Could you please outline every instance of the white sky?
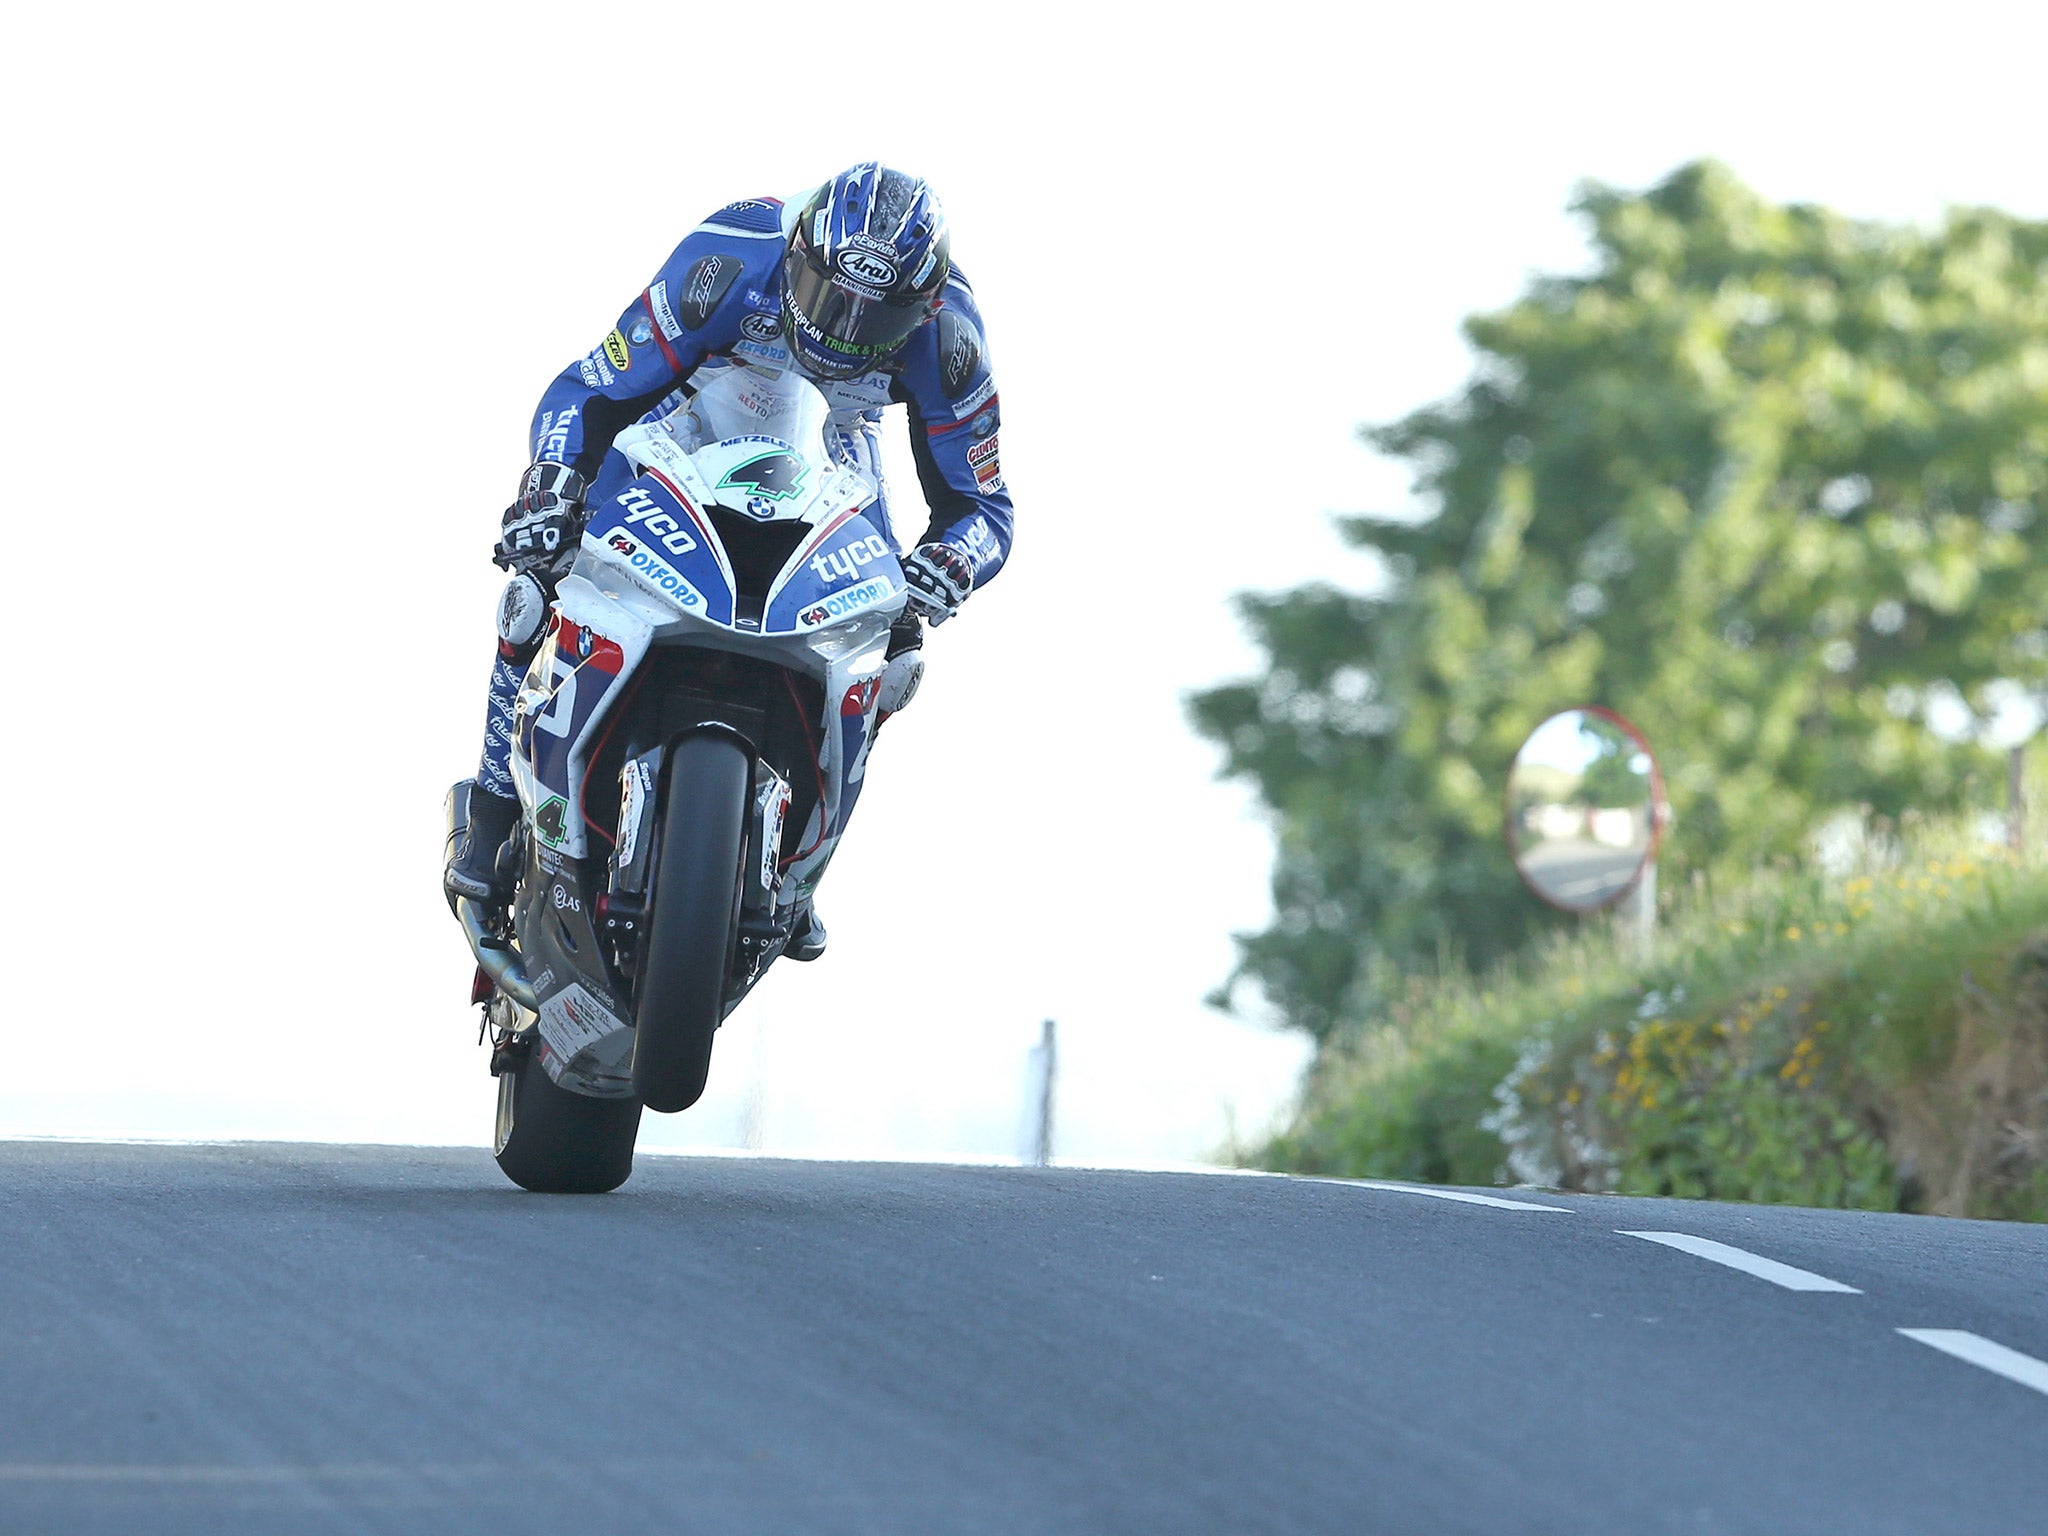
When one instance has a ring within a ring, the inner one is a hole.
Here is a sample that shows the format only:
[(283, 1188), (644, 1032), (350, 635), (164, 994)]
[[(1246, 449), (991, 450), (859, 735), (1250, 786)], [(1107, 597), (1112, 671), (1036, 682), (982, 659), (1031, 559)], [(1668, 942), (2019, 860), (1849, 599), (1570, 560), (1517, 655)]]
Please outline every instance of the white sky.
[(1304, 1054), (1298, 1039), (1210, 1015), (1199, 1000), (1230, 968), (1229, 932), (1263, 925), (1269, 837), (1182, 722), (1184, 694), (1254, 663), (1224, 603), (1231, 591), (1366, 574), (1328, 531), (1329, 511), (1400, 506), (1406, 482), (1351, 435), (1457, 387), (1468, 366), (1457, 323), (1584, 254), (1563, 204), (1581, 176), (1644, 186), (1695, 154), (1717, 153), (1771, 197), (1825, 200), (1858, 215), (1926, 218), (1959, 201), (2047, 216), (2038, 80), (2048, 29), (2038, 8), (1743, 5), (1200, 7), (230, 6), (45, 6), (10, 22), (5, 323), (17, 677), (3, 775), (14, 827), (0, 1132), (485, 1140), (492, 1093), (465, 1000), (470, 961), (438, 895), (440, 794), (474, 767), (498, 576), (486, 558), (540, 389), (602, 334), (693, 221), (733, 197), (792, 190), (875, 153), (934, 180), (987, 315), (1021, 535), (1008, 572), (932, 641), (926, 691), (884, 737), (854, 829), (821, 897), (834, 945), (817, 966), (779, 966), (723, 1039), (705, 1104), (647, 1128), (642, 1144), (759, 1143), (777, 1151), (1006, 1155), (1020, 1138), (1025, 1052), (1048, 1015), (1062, 1025), (1061, 1151), (1102, 1160), (1195, 1157), (1280, 1112)]

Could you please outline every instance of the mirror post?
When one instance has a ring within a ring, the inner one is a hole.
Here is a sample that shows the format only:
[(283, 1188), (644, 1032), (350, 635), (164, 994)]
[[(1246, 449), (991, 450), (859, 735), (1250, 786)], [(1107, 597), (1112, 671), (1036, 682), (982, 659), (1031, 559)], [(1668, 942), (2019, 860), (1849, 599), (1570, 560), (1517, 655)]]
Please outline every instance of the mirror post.
[(2023, 854), (2025, 845), (2026, 798), (2025, 769), (2025, 748), (2023, 744), (2009, 747), (2007, 758), (2007, 847), (2016, 858)]
[(1626, 921), (1638, 959), (1648, 960), (1653, 949), (1656, 929), (1657, 891), (1657, 860), (1654, 853), (1645, 860), (1640, 876), (1630, 894)]

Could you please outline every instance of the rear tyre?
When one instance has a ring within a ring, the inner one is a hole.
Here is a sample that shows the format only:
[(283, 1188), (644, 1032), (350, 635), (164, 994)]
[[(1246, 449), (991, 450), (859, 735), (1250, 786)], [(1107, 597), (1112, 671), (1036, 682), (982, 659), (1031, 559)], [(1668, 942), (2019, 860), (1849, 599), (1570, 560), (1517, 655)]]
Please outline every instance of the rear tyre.
[(638, 971), (632, 1086), (648, 1108), (661, 1112), (676, 1112), (691, 1106), (704, 1092), (715, 1031), (722, 1019), (725, 988), (737, 937), (745, 815), (752, 781), (752, 761), (736, 742), (720, 734), (683, 736), (671, 754), (652, 900)]
[(550, 1193), (603, 1193), (617, 1188), (630, 1176), (641, 1107), (634, 1099), (596, 1099), (561, 1088), (550, 1079), (535, 1053), (529, 1053), (520, 1066), (500, 1076), (496, 1136), (496, 1160), (511, 1181), (530, 1191)]

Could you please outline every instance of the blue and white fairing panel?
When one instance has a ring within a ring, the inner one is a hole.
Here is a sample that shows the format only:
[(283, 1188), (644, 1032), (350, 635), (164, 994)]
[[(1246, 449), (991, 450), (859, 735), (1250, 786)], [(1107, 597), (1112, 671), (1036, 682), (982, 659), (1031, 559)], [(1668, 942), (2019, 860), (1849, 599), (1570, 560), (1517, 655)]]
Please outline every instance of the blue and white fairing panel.
[(904, 585), (896, 551), (873, 515), (878, 488), (857, 470), (837, 463), (828, 448), (829, 412), (817, 390), (796, 374), (736, 367), (716, 377), (682, 409), (620, 433), (614, 448), (634, 477), (626, 489), (601, 502), (585, 529), (586, 550), (608, 564), (628, 566), (636, 584), (694, 617), (733, 628), (737, 604), (732, 571), (704, 509), (716, 505), (764, 524), (796, 522), (812, 525), (768, 590), (760, 627), (765, 636), (805, 636), (861, 614), (900, 611)]
[(772, 588), (764, 616), (764, 633), (804, 634), (891, 603), (900, 608), (905, 585), (897, 553), (862, 511), (871, 498), (860, 507), (846, 508), (798, 547)]
[(614, 569), (623, 567), (637, 585), (684, 612), (722, 626), (732, 626), (735, 614), (735, 581), (723, 547), (699, 506), (679, 482), (659, 469), (644, 467), (632, 484), (593, 510), (583, 536)]

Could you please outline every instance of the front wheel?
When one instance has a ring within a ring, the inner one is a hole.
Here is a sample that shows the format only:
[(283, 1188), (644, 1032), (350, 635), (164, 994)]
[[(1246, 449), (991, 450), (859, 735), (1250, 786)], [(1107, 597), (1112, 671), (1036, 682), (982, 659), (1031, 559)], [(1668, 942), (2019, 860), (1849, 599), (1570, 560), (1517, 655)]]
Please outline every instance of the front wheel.
[(684, 736), (670, 755), (667, 801), (662, 816), (652, 900), (638, 970), (632, 1086), (647, 1108), (672, 1113), (694, 1104), (705, 1089), (714, 1034), (722, 1019), (725, 991), (737, 937), (745, 818), (752, 782), (752, 764), (746, 752), (730, 738), (709, 733)]
[(596, 1099), (561, 1088), (549, 1078), (534, 1051), (528, 1051), (523, 1061), (500, 1076), (495, 1144), (497, 1164), (512, 1181), (530, 1191), (549, 1193), (603, 1193), (619, 1187), (630, 1176), (641, 1107), (636, 1099)]

